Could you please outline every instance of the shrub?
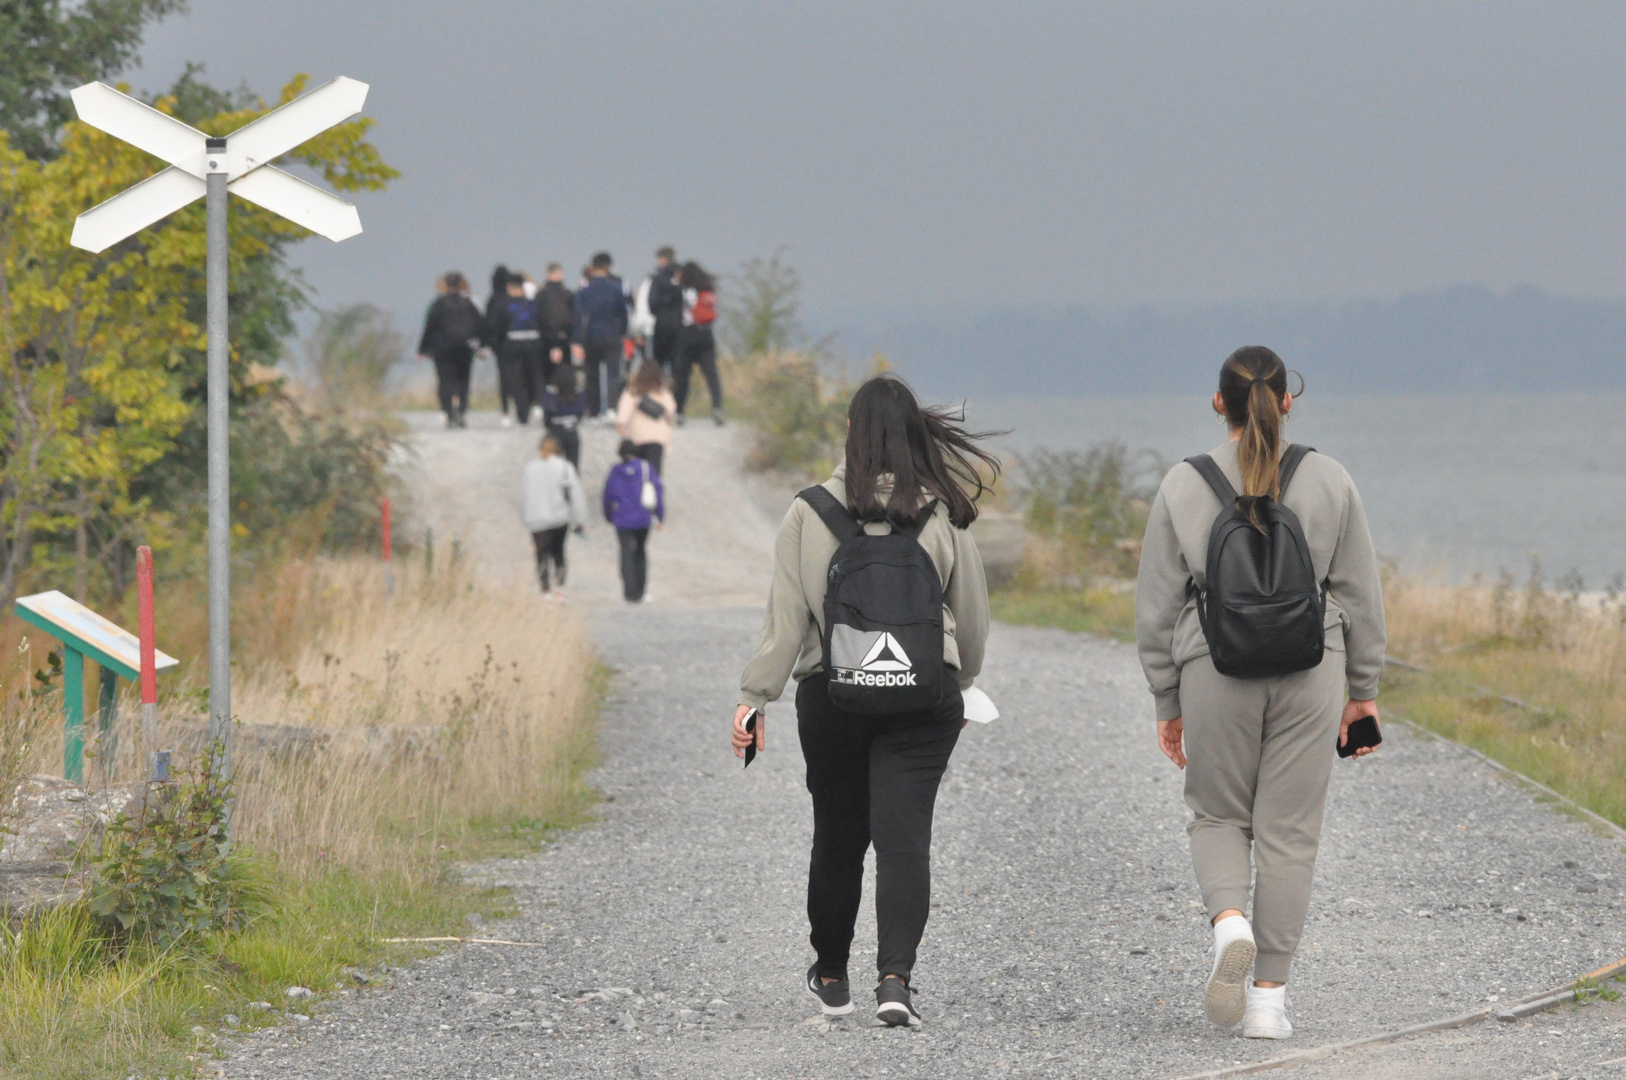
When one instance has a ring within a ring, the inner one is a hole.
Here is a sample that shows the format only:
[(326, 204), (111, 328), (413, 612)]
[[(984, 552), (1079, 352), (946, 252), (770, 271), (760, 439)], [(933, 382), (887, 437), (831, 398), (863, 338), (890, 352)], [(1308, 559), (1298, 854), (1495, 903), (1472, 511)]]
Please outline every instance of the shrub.
[(199, 755), (199, 764), (173, 789), (150, 783), (142, 808), (135, 819), (121, 813), (107, 829), (100, 850), (87, 859), (92, 878), (86, 897), (87, 908), (113, 940), (123, 943), (143, 940), (164, 949), (183, 939), (230, 927), (237, 904), (228, 871), (229, 847), (226, 832), (231, 785), (214, 775), (210, 763), (216, 756), (211, 750)]
[(1021, 460), (1021, 490), (1025, 520), (1034, 541), (1019, 577), (1029, 587), (1085, 588), (1095, 576), (1133, 577), (1138, 567), (1139, 548), (1155, 487), (1165, 468), (1152, 451), (1131, 452), (1123, 443), (1113, 440), (1093, 445), (1087, 451), (1038, 451)]

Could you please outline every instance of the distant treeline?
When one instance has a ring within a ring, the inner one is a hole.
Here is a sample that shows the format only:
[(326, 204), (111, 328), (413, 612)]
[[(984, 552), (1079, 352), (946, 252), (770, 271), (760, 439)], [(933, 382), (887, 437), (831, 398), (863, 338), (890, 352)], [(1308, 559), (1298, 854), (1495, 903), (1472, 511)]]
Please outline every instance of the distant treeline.
[(986, 309), (973, 313), (865, 312), (819, 319), (837, 332), (836, 350), (858, 357), (881, 350), (927, 392), (992, 395), (1045, 393), (1118, 395), (1188, 391), (1209, 386), (1222, 358), (1240, 344), (1268, 344), (1310, 377), (1315, 391), (1341, 393), (1626, 390), (1626, 302), (1554, 296), (1526, 286), (1501, 293), (1479, 286), (1463, 286), (1384, 301), (1127, 307), (1045, 306)]

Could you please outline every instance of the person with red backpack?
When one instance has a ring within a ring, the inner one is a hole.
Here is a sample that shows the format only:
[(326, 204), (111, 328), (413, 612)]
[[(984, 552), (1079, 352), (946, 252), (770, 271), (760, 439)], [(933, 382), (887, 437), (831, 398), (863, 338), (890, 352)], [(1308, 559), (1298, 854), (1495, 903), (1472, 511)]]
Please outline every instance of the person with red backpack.
[(794, 677), (797, 725), (813, 807), (813, 834), (806, 907), (816, 959), (804, 983), (830, 1017), (854, 1012), (847, 971), (868, 848), (876, 851), (877, 1019), (890, 1026), (920, 1026), (909, 985), (931, 905), (930, 843), (936, 793), (967, 717), (964, 695), (980, 674), (989, 624), (987, 587), (980, 554), (968, 530), (998, 462), (944, 410), (921, 407), (905, 383), (881, 375), (860, 386), (849, 405), (845, 460), (828, 481), (799, 493), (779, 529), (774, 572), (759, 648), (742, 673), (731, 738), (736, 755), (766, 749), (765, 710)]
[(683, 301), (682, 324), (674, 370), (677, 423), (682, 426), (693, 367), (699, 366), (705, 378), (711, 399), (713, 420), (719, 427), (724, 424), (722, 391), (718, 374), (714, 326), (717, 316), (716, 280), (695, 261), (683, 265), (678, 275)]

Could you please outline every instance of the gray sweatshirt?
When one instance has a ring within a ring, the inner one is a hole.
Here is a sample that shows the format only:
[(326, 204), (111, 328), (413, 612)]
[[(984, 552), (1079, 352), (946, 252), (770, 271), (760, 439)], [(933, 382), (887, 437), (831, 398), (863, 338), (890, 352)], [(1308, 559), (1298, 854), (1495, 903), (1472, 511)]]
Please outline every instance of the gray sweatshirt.
[[(1353, 480), (1339, 463), (1323, 454), (1311, 453), (1303, 459), (1282, 501), (1303, 526), (1316, 576), (1327, 584), (1326, 649), (1342, 655), (1350, 697), (1364, 700), (1376, 698), (1385, 653), (1386, 633), (1380, 576), (1364, 510)], [(1139, 654), (1161, 721), (1181, 717), (1179, 690), (1182, 665), (1209, 652), (1187, 582), (1206, 589), (1206, 554), (1210, 530), (1221, 509), (1220, 501), (1192, 465), (1181, 462), (1165, 476), (1151, 509), (1142, 550), (1137, 586), (1136, 629)], [(1235, 489), (1243, 490), (1236, 443), (1229, 442), (1209, 452)]]
[[(774, 571), (759, 648), (742, 673), (740, 702), (758, 709), (779, 698), (790, 676), (798, 682), (822, 670), (823, 601), (829, 563), (840, 545), (811, 506), (799, 498), (794, 499), (777, 535)], [(918, 538), (932, 560), (944, 585), (944, 661), (958, 670), (961, 689), (969, 688), (980, 671), (989, 624), (987, 590), (980, 554), (970, 534), (949, 524), (947, 509), (940, 504)], [(844, 464), (822, 485), (845, 505)], [(888, 523), (866, 523), (866, 531), (877, 536), (891, 531)]]

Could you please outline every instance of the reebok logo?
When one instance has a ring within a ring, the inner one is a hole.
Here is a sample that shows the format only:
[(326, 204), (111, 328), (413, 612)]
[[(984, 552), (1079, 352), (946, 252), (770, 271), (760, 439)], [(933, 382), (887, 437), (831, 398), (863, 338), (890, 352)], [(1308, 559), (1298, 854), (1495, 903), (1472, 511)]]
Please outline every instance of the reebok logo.
[(838, 624), (832, 637), (832, 678), (835, 682), (861, 686), (881, 687), (916, 686), (916, 674), (907, 654), (893, 635), (887, 632), (863, 632)]

